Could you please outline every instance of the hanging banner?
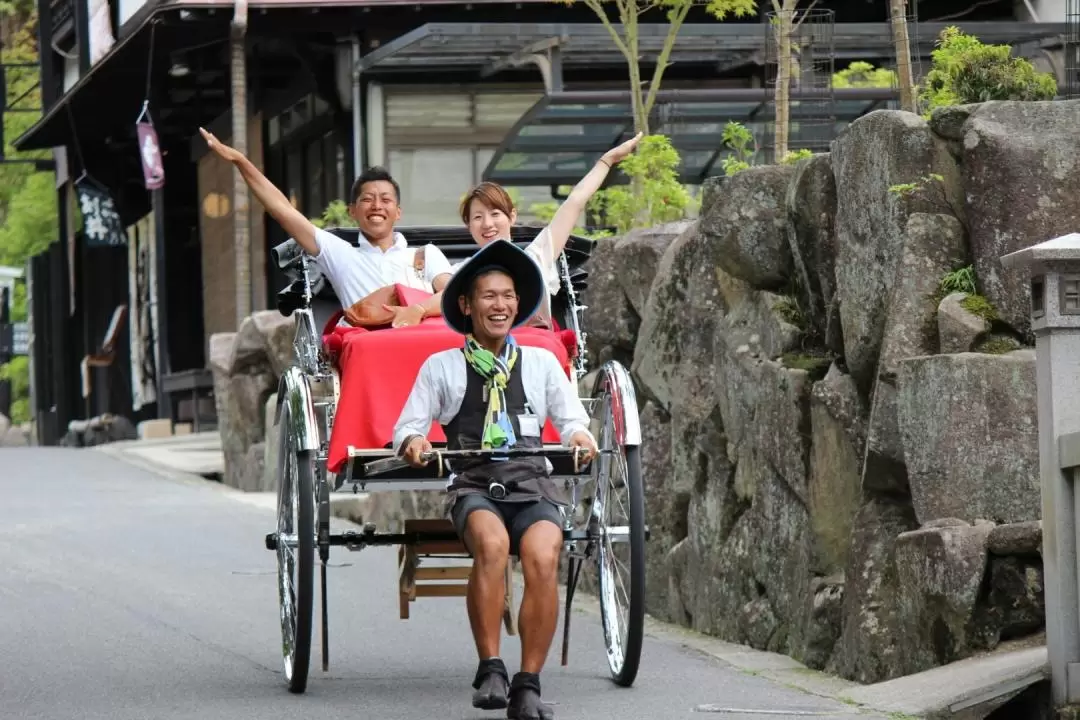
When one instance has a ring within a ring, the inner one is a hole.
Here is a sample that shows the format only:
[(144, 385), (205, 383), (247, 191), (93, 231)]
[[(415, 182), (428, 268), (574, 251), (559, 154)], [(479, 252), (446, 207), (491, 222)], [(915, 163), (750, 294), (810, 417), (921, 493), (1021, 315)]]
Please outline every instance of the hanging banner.
[(159, 143), (156, 131), (151, 122), (139, 120), (136, 124), (140, 154), (144, 176), (144, 184), (147, 190), (155, 190), (161, 188), (165, 181), (165, 176)]
[(125, 246), (127, 241), (126, 233), (111, 197), (105, 189), (98, 187), (85, 177), (76, 183), (76, 191), (83, 220), (83, 229), (88, 247), (117, 246)]

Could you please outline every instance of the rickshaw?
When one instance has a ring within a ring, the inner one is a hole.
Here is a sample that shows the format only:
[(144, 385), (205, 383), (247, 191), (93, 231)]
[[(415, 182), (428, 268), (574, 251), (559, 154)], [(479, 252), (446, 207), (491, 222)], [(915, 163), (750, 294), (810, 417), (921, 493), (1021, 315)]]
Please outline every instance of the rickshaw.
[[(370, 546), (398, 546), (400, 618), (409, 618), (409, 605), (419, 597), (464, 596), (466, 586), (446, 581), (467, 581), (472, 561), (448, 519), (410, 519), (397, 529), (381, 530), (368, 521), (359, 531), (330, 532), (330, 493), (445, 488), (448, 461), (492, 452), (480, 450), (448, 450), (434, 442), (427, 467), (415, 470), (398, 457), (389, 442), (380, 447), (348, 447), (348, 462), (338, 473), (328, 470), (328, 448), (341, 393), (339, 370), (318, 328), (331, 325), (341, 306), (313, 261), (291, 240), (272, 249), (276, 266), (285, 274), (287, 285), (278, 295), (278, 311), (296, 317), (292, 362), (280, 379), (275, 416), (278, 448), (277, 528), (265, 537), (265, 547), (277, 554), (284, 675), (290, 692), (303, 693), (307, 687), (313, 632), (314, 572), (316, 552), (320, 562), (322, 670), (328, 671), (328, 614), (326, 574), (331, 547), (359, 551)], [(614, 360), (595, 370), (590, 396), (582, 397), (600, 453), (586, 465), (569, 448), (547, 443), (540, 449), (509, 451), (512, 456), (545, 456), (553, 467), (552, 477), (565, 484), (573, 501), (564, 526), (565, 599), (563, 609), (562, 666), (567, 664), (571, 608), (582, 568), (595, 567), (602, 628), (611, 678), (618, 686), (631, 687), (637, 675), (642, 648), (645, 605), (645, 544), (647, 537), (641, 472), (639, 411), (629, 371)], [(587, 273), (583, 267), (593, 241), (574, 236), (558, 260), (561, 289), (552, 299), (552, 314), (569, 349), (571, 379), (581, 387), (588, 371), (579, 295), (586, 287)], [(411, 247), (435, 243), (453, 264), (470, 256), (478, 249), (464, 227), (403, 227)], [(508, 634), (515, 634), (511, 562), (508, 566), (504, 620)], [(515, 227), (511, 240), (523, 248), (538, 234), (539, 228)], [(423, 564), (431, 558), (466, 560), (469, 564), (457, 567), (430, 567)], [(355, 246), (360, 240), (355, 228), (332, 228), (332, 232)], [(385, 366), (370, 372), (394, 372)]]

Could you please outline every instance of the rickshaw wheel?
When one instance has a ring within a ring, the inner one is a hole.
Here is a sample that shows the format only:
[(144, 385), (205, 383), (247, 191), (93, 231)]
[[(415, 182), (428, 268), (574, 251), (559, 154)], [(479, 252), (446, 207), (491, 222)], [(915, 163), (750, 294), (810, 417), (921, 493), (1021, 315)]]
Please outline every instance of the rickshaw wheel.
[(314, 457), (312, 451), (296, 451), (296, 437), (290, 427), (289, 407), (287, 402), (282, 405), (278, 432), (279, 452), (279, 480), (277, 538), (278, 582), (284, 670), (289, 690), (294, 693), (304, 693), (307, 684), (311, 646), (313, 599), (313, 577), (315, 544), (313, 474)]
[(593, 463), (594, 495), (591, 510), (593, 526), (597, 534), (596, 552), (602, 625), (610, 670), (615, 684), (625, 687), (632, 686), (638, 671), (643, 641), (645, 606), (645, 540), (644, 499), (639, 446), (618, 445), (615, 430), (615, 412), (626, 410), (635, 412), (637, 408), (620, 408), (621, 403), (612, 403), (611, 386), (596, 398), (601, 426), (597, 439), (600, 455)]

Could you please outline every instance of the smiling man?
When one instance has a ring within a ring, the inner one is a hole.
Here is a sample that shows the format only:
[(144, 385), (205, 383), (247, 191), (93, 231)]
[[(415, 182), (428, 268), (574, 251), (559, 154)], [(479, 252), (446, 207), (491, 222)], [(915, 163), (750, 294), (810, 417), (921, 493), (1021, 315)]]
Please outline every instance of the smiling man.
[[(253, 194), (275, 220), (315, 261), (332, 285), (343, 308), (348, 309), (381, 287), (397, 284), (436, 293), (444, 288), (451, 275), (451, 266), (440, 249), (430, 244), (418, 249), (409, 248), (405, 237), (394, 230), (394, 225), (401, 217), (399, 186), (385, 169), (374, 167), (363, 172), (353, 185), (349, 213), (356, 222), (364, 239), (356, 248), (332, 233), (318, 228), (307, 218), (239, 151), (222, 143), (204, 128), (200, 132), (213, 152), (237, 167)], [(421, 316), (437, 315), (440, 309), (437, 296), (414, 309)], [(395, 314), (405, 313), (408, 308), (397, 308)]]
[[(589, 418), (573, 385), (550, 350), (518, 344), (510, 333), (536, 312), (545, 291), (541, 270), (530, 256), (505, 239), (488, 243), (455, 273), (443, 293), (442, 312), (448, 326), (465, 336), (464, 347), (435, 353), (423, 365), (394, 431), (394, 446), (412, 466), (422, 467), (421, 454), (432, 449), (426, 437), (434, 420), (445, 430), (448, 449), (541, 448), (541, 429), (550, 418), (565, 445), (582, 449), (586, 462), (596, 453), (596, 443), (587, 428)], [(566, 493), (550, 477), (550, 466), (545, 458), (510, 459), (505, 457), (454, 463), (448, 487), (447, 509), (456, 529), (475, 561), (468, 584), (467, 609), (479, 659), (472, 706), (485, 709), (508, 708), (506, 717), (518, 720), (547, 720), (553, 716), (550, 706), (540, 702), (540, 676), (558, 621), (557, 567), (562, 544)], [(511, 683), (499, 652), (504, 595), (505, 570), (511, 553), (519, 556), (526, 583), (520, 609), (521, 664)]]

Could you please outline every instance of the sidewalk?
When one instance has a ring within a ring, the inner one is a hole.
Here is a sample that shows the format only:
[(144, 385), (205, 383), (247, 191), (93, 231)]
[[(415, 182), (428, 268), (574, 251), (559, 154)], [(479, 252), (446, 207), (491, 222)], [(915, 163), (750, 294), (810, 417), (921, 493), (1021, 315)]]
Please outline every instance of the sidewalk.
[[(723, 641), (647, 617), (646, 632), (656, 638), (669, 640), (709, 655), (745, 673), (757, 675), (799, 690), (845, 703), (861, 716), (891, 720), (944, 719), (980, 720), (1030, 687), (1050, 677), (1045, 645), (1012, 645), (1005, 643), (996, 652), (873, 685), (863, 685), (812, 670), (792, 658)], [(126, 441), (97, 446), (89, 450), (107, 453), (146, 470), (188, 482), (222, 477), (224, 466), (220, 440), (216, 431), (148, 440)], [(339, 521), (355, 512), (356, 504), (365, 504), (368, 493), (332, 496), (332, 512)], [(247, 493), (221, 486), (239, 501), (270, 509), (277, 505), (276, 492)], [(586, 594), (575, 596), (575, 606), (587, 612), (599, 613), (597, 601)]]

